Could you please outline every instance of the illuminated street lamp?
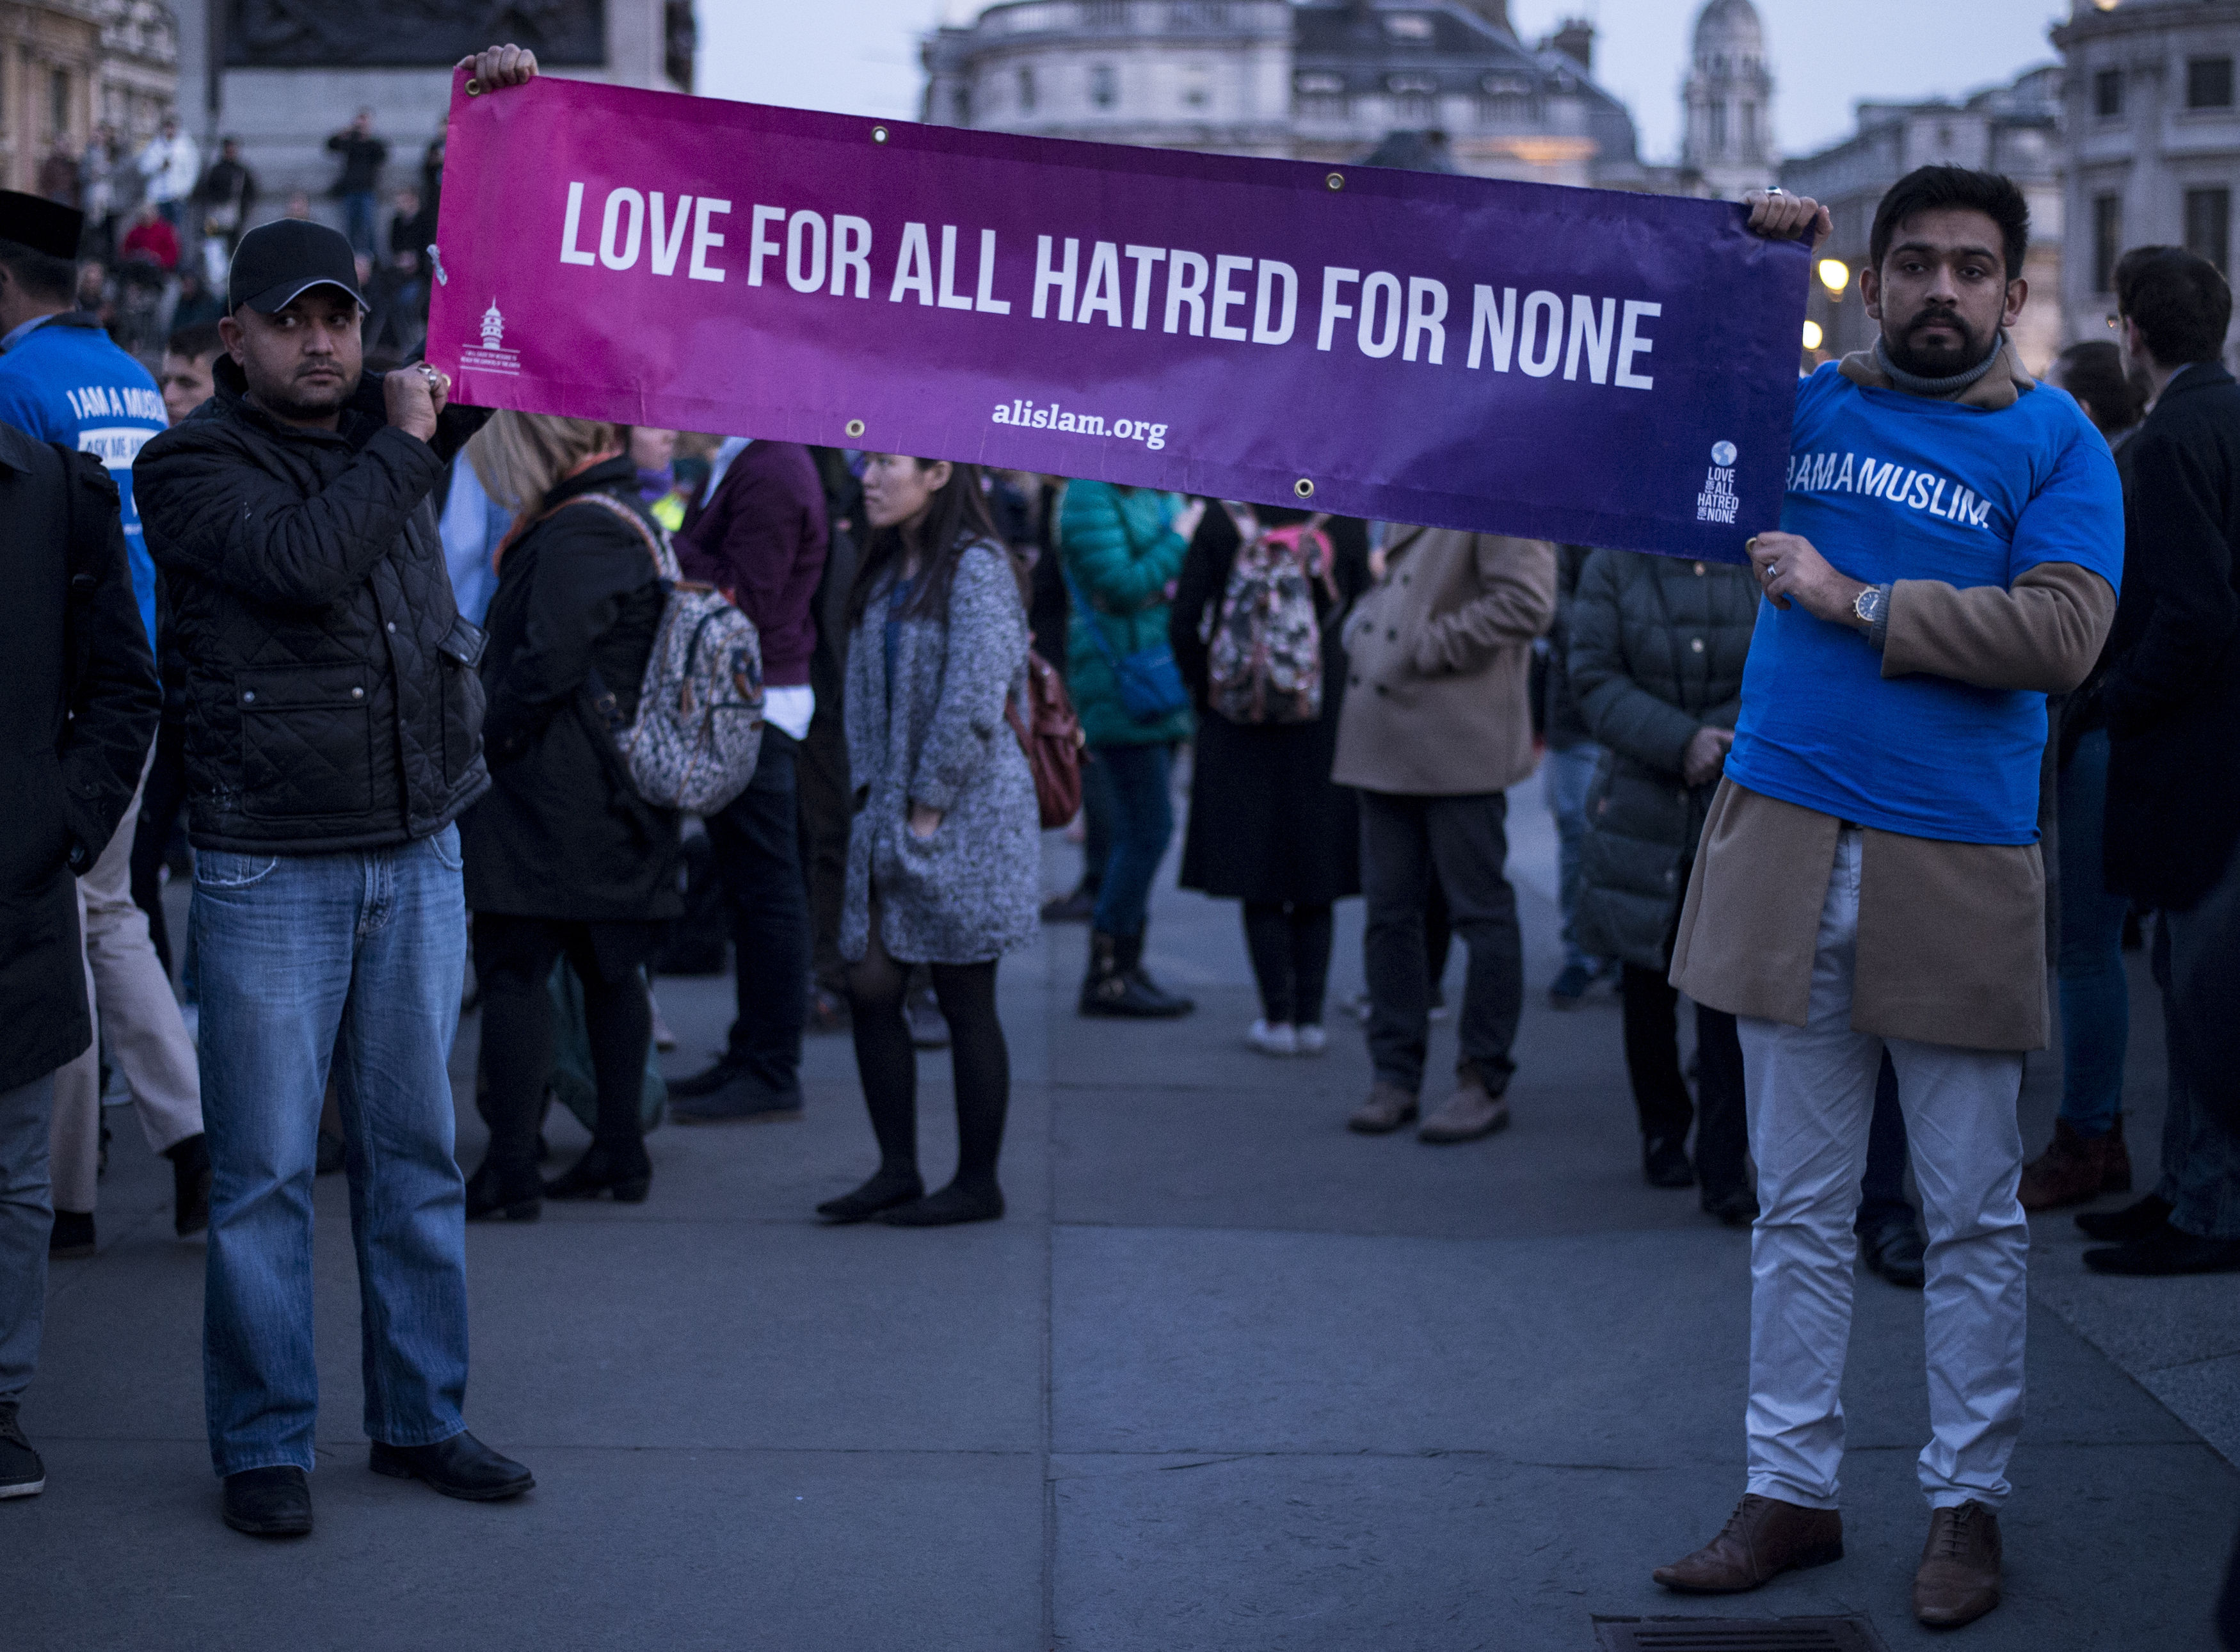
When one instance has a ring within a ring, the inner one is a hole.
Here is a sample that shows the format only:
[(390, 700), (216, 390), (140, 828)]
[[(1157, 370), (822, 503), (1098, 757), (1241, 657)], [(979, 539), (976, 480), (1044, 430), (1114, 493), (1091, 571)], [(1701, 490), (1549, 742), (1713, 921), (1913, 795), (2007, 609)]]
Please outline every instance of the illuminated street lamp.
[(1808, 350), (1817, 350), (1821, 347), (1824, 336), (1821, 324), (1808, 318), (1803, 324), (1802, 339), (1803, 348)]
[(1851, 272), (1845, 261), (1833, 257), (1819, 260), (1817, 268), (1818, 277), (1831, 299), (1840, 299), (1850, 279)]

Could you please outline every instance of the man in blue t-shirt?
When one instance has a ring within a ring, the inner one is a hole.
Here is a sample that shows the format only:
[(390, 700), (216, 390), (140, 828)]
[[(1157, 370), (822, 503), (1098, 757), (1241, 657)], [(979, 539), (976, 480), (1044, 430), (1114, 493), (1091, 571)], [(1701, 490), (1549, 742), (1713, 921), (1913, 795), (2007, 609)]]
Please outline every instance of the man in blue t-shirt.
[[(2001, 1598), (2000, 1510), (2022, 1416), (2028, 1235), (2017, 1191), (2023, 1156), (2016, 1111), (2025, 1052), (2047, 1042), (2039, 786), (2048, 693), (2075, 688), (2093, 665), (2115, 611), (2123, 545), (2121, 490), (2108, 447), (2071, 398), (2031, 380), (2005, 338), (2026, 303), (2027, 205), (2009, 179), (1951, 167), (1925, 167), (1898, 181), (1878, 205), (1860, 294), (1881, 332), (1873, 348), (1822, 368), (1798, 389), (1783, 514), (1748, 547), (1763, 595), (1725, 776), (1707, 821), (1674, 949), (1672, 982), (1699, 1003), (1737, 1015), (1762, 1214), (1754, 1230), (1748, 1495), (1717, 1540), (1655, 1575), (1673, 1589), (1730, 1593), (1840, 1555), (1841, 1385), (1850, 1329), (1856, 1209), (1877, 1074), (1886, 1050), (1896, 1069), (1930, 1236), (1925, 1307), (1932, 1434), (1917, 1470), (1932, 1518), (1912, 1597), (1920, 1621), (1949, 1627), (1980, 1617)], [(1830, 221), (1817, 203), (1775, 192), (1750, 197), (1751, 228), (1773, 238), (1827, 236)]]

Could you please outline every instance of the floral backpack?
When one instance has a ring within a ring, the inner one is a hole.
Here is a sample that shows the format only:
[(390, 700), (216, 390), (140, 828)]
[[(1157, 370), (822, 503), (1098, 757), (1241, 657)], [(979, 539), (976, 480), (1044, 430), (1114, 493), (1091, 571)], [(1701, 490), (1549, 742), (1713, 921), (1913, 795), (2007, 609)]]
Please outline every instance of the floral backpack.
[(586, 506), (604, 509), (633, 530), (644, 543), (659, 573), (666, 600), (643, 676), (635, 722), (621, 723), (615, 697), (592, 674), (593, 703), (639, 796), (654, 805), (703, 815), (716, 813), (745, 789), (757, 768), (763, 725), (764, 689), (758, 636), (753, 624), (720, 590), (683, 580), (666, 532), (614, 496), (594, 492), (578, 496), (556, 509)]
[(1329, 516), (1319, 513), (1299, 523), (1258, 531), (1250, 518), (1231, 509), (1242, 540), (1208, 636), (1210, 706), (1232, 723), (1252, 724), (1313, 722), (1321, 716), (1323, 677), (1321, 629), (1314, 598), (1317, 583), (1335, 602), (1332, 542), (1323, 528)]

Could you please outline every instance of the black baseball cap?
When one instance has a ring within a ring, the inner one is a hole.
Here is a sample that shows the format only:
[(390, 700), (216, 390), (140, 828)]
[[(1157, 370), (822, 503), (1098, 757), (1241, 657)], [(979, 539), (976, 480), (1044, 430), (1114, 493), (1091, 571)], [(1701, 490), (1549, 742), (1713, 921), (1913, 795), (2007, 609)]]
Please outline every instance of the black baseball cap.
[(282, 219), (255, 227), (241, 238), (230, 263), (227, 296), (228, 311), (243, 305), (264, 314), (277, 313), (313, 286), (337, 286), (363, 310), (370, 308), (357, 287), (356, 258), (348, 239), (333, 229), (306, 220)]
[(12, 190), (0, 190), (0, 239), (11, 241), (49, 256), (69, 261), (77, 260), (84, 218), (80, 211), (41, 197)]

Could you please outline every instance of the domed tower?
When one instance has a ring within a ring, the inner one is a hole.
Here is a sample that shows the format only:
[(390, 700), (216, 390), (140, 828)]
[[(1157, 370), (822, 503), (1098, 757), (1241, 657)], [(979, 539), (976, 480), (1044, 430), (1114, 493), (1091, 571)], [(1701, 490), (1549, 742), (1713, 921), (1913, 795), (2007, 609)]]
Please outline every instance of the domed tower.
[(1774, 181), (1778, 158), (1771, 134), (1770, 107), (1773, 83), (1766, 61), (1763, 25), (1751, 0), (1708, 0), (1698, 16), (1694, 32), (1693, 70), (1684, 87), (1685, 133), (1683, 165), (1700, 174), (1710, 194), (1730, 200)]

